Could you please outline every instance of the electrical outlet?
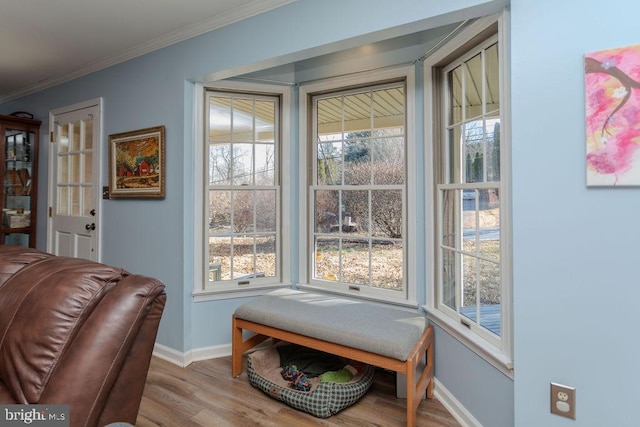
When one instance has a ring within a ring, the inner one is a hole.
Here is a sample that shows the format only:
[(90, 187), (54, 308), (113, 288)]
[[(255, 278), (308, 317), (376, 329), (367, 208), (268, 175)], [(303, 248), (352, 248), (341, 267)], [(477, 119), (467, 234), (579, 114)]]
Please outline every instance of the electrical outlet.
[(575, 396), (576, 392), (575, 388), (555, 383), (550, 383), (550, 409), (551, 413), (576, 420)]

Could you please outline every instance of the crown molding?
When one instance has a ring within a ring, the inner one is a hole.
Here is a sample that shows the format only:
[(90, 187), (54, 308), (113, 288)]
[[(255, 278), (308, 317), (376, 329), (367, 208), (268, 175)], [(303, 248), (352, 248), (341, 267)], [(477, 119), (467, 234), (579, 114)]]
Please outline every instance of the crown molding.
[(11, 101), (78, 78), (107, 68), (189, 39), (252, 17), (291, 3), (296, 0), (264, 0), (258, 3), (250, 3), (223, 14), (207, 19), (122, 51), (117, 54), (100, 61), (91, 63), (73, 72), (64, 75), (43, 80), (19, 90), (0, 96), (0, 104)]

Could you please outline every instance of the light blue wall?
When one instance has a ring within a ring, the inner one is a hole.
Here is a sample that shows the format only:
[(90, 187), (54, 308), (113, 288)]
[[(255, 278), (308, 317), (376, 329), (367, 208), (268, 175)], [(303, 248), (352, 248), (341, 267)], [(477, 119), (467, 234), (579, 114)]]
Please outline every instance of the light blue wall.
[[(286, 6), (73, 81), (0, 106), (0, 112), (29, 111), (44, 120), (43, 131), (48, 129), (47, 117), (50, 110), (97, 97), (104, 98), (104, 148), (109, 134), (162, 124), (166, 126), (167, 187), (165, 200), (109, 200), (102, 203), (103, 262), (120, 265), (132, 271), (157, 277), (166, 283), (169, 296), (157, 342), (180, 352), (230, 343), (230, 315), (243, 299), (198, 303), (192, 302), (193, 279), (193, 249), (196, 240), (193, 234), (194, 184), (193, 166), (201, 157), (194, 149), (193, 130), (194, 81), (208, 77), (222, 78), (305, 59), (363, 44), (437, 27), (501, 10), (507, 1), (458, 0), (452, 1), (397, 0), (391, 8), (387, 0), (299, 0)], [(438, 379), (486, 426), (509, 427), (513, 419), (513, 382), (442, 331), (438, 329), (436, 362)], [(38, 247), (44, 248), (46, 240), (46, 191), (39, 193)], [(41, 177), (46, 177), (48, 153), (43, 149), (40, 160)], [(347, 63), (332, 68), (323, 63), (321, 73), (340, 73)], [(290, 194), (296, 207), (298, 191), (295, 179)], [(310, 78), (317, 76), (317, 69), (298, 70)], [(102, 179), (107, 183), (107, 159), (105, 150)], [(425, 243), (420, 241), (417, 256), (424, 257)], [(295, 177), (300, 172), (295, 160), (291, 172)], [(297, 147), (294, 143), (291, 157), (297, 160)], [(297, 125), (294, 119), (293, 140), (297, 140)], [(416, 162), (422, 158), (424, 151), (420, 146)], [(420, 287), (419, 298), (424, 301), (425, 290)], [(297, 218), (294, 214), (292, 229), (297, 229)], [(297, 269), (294, 265), (291, 276), (297, 278)], [(418, 132), (423, 133), (422, 125), (418, 122)], [(419, 279), (430, 276), (423, 271)], [(422, 227), (416, 235), (425, 235)], [(418, 79), (418, 92), (423, 89)], [(423, 207), (423, 197), (417, 201)], [(419, 118), (423, 112), (418, 105)]]
[(470, 351), (462, 344), (442, 329), (435, 325), (435, 376), (473, 416), (482, 425), (488, 427), (509, 427), (514, 425), (514, 409), (513, 381), (506, 376), (500, 373), (475, 353)]
[[(512, 0), (512, 68), (513, 212), (515, 347), (515, 420), (517, 426), (638, 426), (640, 371), (637, 367), (640, 348), (634, 304), (640, 300), (638, 270), (640, 250), (640, 232), (637, 225), (640, 208), (640, 191), (636, 188), (587, 188), (585, 184), (585, 109), (583, 59), (584, 53), (640, 43), (638, 30), (639, 2), (624, 0), (593, 0), (589, 2)], [(577, 388), (577, 418), (575, 422), (549, 414), (549, 384), (552, 380)]]

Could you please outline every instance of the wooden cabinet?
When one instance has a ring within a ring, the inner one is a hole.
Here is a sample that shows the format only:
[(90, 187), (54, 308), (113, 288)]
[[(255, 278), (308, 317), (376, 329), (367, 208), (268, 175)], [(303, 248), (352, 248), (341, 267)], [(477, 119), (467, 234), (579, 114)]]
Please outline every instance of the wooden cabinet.
[(36, 236), (37, 160), (39, 136), (41, 121), (10, 115), (0, 115), (0, 132), (2, 139), (0, 150), (0, 174), (2, 181), (0, 188), (0, 200), (2, 211), (2, 224), (0, 230), (0, 244), (35, 247)]

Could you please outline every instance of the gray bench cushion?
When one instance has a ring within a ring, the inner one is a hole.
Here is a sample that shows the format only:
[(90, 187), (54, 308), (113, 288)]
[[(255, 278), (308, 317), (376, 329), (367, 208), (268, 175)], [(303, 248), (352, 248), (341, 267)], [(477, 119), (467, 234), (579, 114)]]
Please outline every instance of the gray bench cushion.
[(237, 308), (235, 312), (236, 317), (242, 319), (330, 342), (363, 350), (400, 360), (406, 361), (411, 351), (417, 343), (427, 327), (427, 319), (422, 315), (405, 311), (400, 309), (324, 295), (287, 289), (281, 289), (259, 297)]

